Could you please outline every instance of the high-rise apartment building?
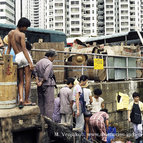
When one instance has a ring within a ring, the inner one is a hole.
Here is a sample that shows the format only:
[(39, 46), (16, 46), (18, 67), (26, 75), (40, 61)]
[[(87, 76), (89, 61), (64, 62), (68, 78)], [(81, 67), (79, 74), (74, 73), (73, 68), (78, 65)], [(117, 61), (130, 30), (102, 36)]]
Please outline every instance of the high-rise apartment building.
[(97, 0), (97, 17), (94, 18), (97, 19), (97, 32), (98, 36), (106, 34), (105, 33), (105, 22), (104, 15), (105, 17), (104, 12), (104, 0)]
[(141, 27), (142, 29), (141, 30), (143, 31), (143, 0), (141, 0)]
[(15, 0), (0, 0), (0, 23), (7, 24), (15, 24)]
[(33, 27), (46, 28), (46, 16), (45, 18), (46, 12), (46, 7), (47, 9), (46, 5), (47, 6), (46, 0), (24, 0), (25, 4), (26, 2), (25, 7), (24, 11), (25, 9), (25, 11), (23, 15), (24, 16), (28, 18), (29, 20), (30, 18), (31, 23), (31, 27)]
[(66, 1), (64, 0), (50, 0), (48, 1), (47, 2), (47, 9), (46, 14), (47, 20), (46, 24), (48, 29), (52, 29), (60, 31), (66, 32), (66, 12), (65, 14), (66, 10)]
[(126, 32), (137, 29), (142, 30), (143, 24), (143, 0), (25, 0), (26, 7), (24, 9), (25, 12), (23, 12), (25, 17), (29, 18), (32, 24), (31, 26), (61, 31), (72, 37), (75, 36), (93, 36), (108, 35), (110, 34)]
[(47, 24), (46, 24), (48, 29), (52, 29), (60, 31), (62, 31), (68, 35), (66, 36), (82, 36), (87, 35), (85, 36), (93, 35), (97, 35), (97, 31), (96, 8), (96, 0), (47, 0), (47, 10), (46, 14), (47, 20)]
[(27, 17), (27, 10), (30, 8), (27, 8), (27, 1), (25, 0), (15, 0), (15, 4), (16, 10), (15, 8), (16, 16), (16, 24), (17, 24), (20, 18), (23, 17)]
[(105, 35), (107, 35), (115, 33), (128, 32), (128, 31), (137, 29), (141, 30), (141, 22), (142, 24), (141, 17), (141, 4), (140, 0), (104, 0), (104, 15), (105, 31)]

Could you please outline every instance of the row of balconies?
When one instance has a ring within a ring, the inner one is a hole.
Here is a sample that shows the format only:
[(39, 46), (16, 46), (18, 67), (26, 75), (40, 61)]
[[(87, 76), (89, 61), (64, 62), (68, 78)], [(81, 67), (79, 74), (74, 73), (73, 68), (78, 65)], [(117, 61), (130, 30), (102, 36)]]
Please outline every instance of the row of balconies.
[(98, 21), (97, 24), (98, 26), (103, 25), (104, 25), (104, 22), (102, 21)]
[(105, 18), (103, 17), (105, 16), (98, 16), (97, 19), (101, 19), (100, 20)]
[(104, 12), (103, 11), (99, 11), (97, 12), (98, 14), (103, 16), (104, 14)]
[(14, 19), (12, 19), (6, 16), (0, 16), (0, 20), (6, 20), (10, 22), (14, 23)]
[(104, 5), (99, 5), (96, 7), (103, 9), (104, 9)]
[(97, 6), (100, 5), (104, 5), (104, 2), (97, 2)]

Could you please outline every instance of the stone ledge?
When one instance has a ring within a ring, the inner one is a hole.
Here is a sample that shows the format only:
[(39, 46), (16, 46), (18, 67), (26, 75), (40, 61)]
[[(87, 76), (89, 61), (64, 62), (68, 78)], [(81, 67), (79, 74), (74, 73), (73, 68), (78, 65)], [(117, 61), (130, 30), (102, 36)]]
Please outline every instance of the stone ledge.
[(0, 109), (0, 118), (5, 118), (9, 117), (16, 116), (28, 115), (32, 113), (33, 114), (40, 114), (40, 110), (38, 106), (37, 105), (35, 106), (24, 106), (24, 108), (22, 109), (20, 109), (17, 107), (10, 109)]
[(22, 142), (19, 140), (22, 140), (23, 143), (27, 143), (36, 142), (37, 139), (38, 141), (39, 133), (41, 132), (42, 128), (42, 122), (39, 107), (37, 106), (26, 106), (22, 109), (19, 109), (18, 107), (11, 109), (6, 109), (0, 110), (0, 143), (17, 143)]

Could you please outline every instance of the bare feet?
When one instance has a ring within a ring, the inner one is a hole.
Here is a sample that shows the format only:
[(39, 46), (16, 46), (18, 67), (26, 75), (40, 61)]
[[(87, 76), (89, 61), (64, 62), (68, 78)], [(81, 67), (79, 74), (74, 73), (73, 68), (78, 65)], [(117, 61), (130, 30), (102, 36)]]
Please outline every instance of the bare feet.
[(26, 102), (25, 100), (24, 105), (25, 106), (35, 106), (36, 104), (37, 103), (33, 103), (29, 101)]
[(20, 101), (18, 106), (20, 110), (21, 109), (24, 107), (24, 106), (22, 101)]

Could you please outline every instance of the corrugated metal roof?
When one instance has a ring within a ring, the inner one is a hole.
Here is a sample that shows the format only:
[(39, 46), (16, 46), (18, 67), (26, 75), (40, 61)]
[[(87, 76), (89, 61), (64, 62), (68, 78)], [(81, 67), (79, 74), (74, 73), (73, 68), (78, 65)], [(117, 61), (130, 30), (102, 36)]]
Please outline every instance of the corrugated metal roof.
[(129, 32), (124, 32), (126, 33), (117, 33), (115, 34), (102, 36), (98, 37), (93, 37), (89, 38), (84, 42), (89, 42), (101, 40), (112, 38), (114, 38), (124, 36), (129, 34)]

